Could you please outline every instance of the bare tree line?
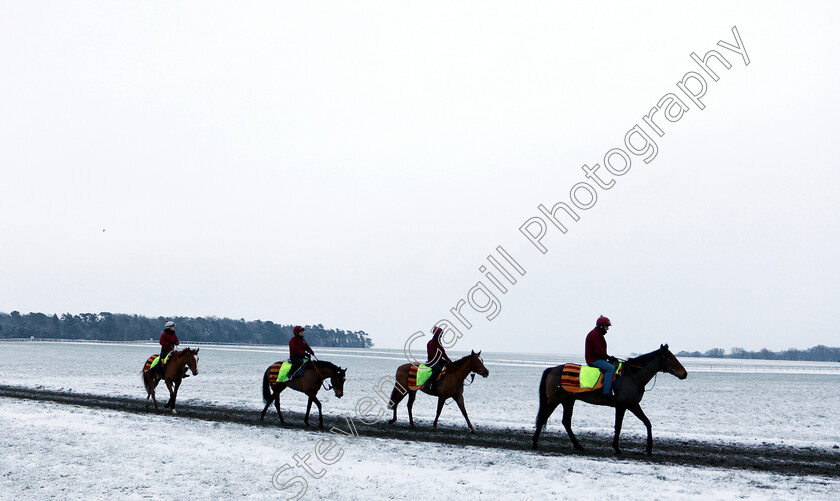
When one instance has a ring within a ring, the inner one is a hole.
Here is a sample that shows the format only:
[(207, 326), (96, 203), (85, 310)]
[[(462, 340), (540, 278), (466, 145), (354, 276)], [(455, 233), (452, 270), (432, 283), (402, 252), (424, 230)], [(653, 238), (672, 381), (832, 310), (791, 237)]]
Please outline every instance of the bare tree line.
[[(124, 341), (157, 340), (166, 320), (174, 320), (178, 326), (178, 335), (181, 340), (204, 342), (281, 345), (287, 344), (292, 335), (293, 325), (285, 325), (267, 321), (250, 321), (211, 317), (163, 317), (153, 318), (137, 315), (103, 312), (74, 314), (69, 313), (48, 315), (41, 313), (21, 314), (14, 310), (11, 314), (0, 313), (0, 339), (20, 338)], [(363, 331), (352, 331), (324, 328), (321, 324), (305, 326), (307, 341), (314, 346), (370, 348), (373, 344), (368, 334)]]

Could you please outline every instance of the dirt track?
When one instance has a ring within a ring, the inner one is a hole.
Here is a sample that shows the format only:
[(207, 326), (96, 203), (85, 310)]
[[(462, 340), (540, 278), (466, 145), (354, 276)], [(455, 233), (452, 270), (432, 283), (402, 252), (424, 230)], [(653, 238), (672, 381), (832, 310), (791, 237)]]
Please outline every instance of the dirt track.
[[(799, 476), (808, 475), (840, 478), (840, 449), (829, 450), (772, 445), (753, 446), (657, 438), (654, 424), (654, 454), (649, 457), (644, 454), (644, 439), (630, 436), (622, 440), (623, 454), (620, 460), (660, 464), (732, 468)], [(381, 424), (371, 426), (356, 422), (358, 434), (362, 437), (368, 437), (526, 451), (531, 451), (531, 431), (486, 427), (478, 429), (478, 434), (470, 435), (465, 426), (442, 426), (439, 432), (432, 432), (430, 422), (419, 421), (416, 430), (408, 427), (403, 412), (403, 422), (392, 426)], [(0, 385), (0, 397), (42, 401), (148, 415), (154, 411), (146, 408), (144, 399), (104, 396)], [(577, 433), (586, 450), (583, 454), (574, 452), (564, 430), (558, 424), (554, 424), (541, 435), (539, 454), (549, 455), (579, 455), (591, 458), (616, 458), (610, 446), (613, 434), (601, 433)], [(186, 403), (178, 406), (178, 417), (161, 413), (161, 419), (193, 419), (276, 427), (280, 425), (272, 406), (264, 422), (259, 419), (260, 409), (246, 409)], [(345, 419), (325, 414), (325, 434), (333, 426), (347, 431), (348, 427)], [(284, 410), (284, 416), (291, 429), (302, 426), (303, 417), (301, 413)], [(310, 423), (317, 425), (317, 410), (313, 410)]]

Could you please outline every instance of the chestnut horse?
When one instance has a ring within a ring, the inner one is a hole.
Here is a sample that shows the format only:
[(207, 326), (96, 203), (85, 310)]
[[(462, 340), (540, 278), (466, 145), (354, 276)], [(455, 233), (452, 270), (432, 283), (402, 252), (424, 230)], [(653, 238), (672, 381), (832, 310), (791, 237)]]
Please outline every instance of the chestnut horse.
[(566, 392), (560, 384), (563, 365), (547, 369), (543, 373), (539, 389), (540, 405), (536, 421), (536, 430), (533, 437), (533, 448), (536, 449), (541, 430), (556, 407), (562, 403), (564, 411), (562, 422), (575, 449), (580, 451), (584, 450), (571, 430), (571, 421), (574, 403), (579, 400), (595, 405), (614, 406), (616, 410), (615, 425), (615, 433), (612, 446), (617, 455), (622, 453), (619, 447), (619, 437), (625, 412), (629, 410), (645, 424), (647, 431), (647, 439), (646, 454), (651, 455), (653, 442), (651, 423), (640, 407), (640, 402), (644, 394), (646, 384), (659, 372), (668, 372), (683, 381), (687, 376), (687, 371), (664, 344), (656, 351), (625, 361), (620, 387), (613, 398), (604, 396), (601, 389), (579, 393)]
[[(469, 374), (475, 372), (485, 378), (489, 376), (489, 371), (484, 365), (479, 353), (472, 351), (470, 355), (457, 360), (448, 366), (446, 372), (436, 385), (435, 392), (430, 392), (425, 385), (420, 390), (429, 395), (438, 397), (437, 411), (433, 426), (435, 431), (437, 431), (438, 420), (446, 400), (451, 397), (458, 405), (466, 421), (471, 433), (475, 433), (475, 429), (469, 420), (463, 398), (464, 381)], [(407, 405), (411, 428), (415, 426), (413, 420), (412, 409), (417, 390), (410, 390), (408, 383), (409, 370), (414, 364), (408, 363), (400, 366), (397, 370), (395, 377), (396, 383), (387, 406), (394, 409), (394, 415), (389, 424), (396, 422), (397, 416), (397, 405), (408, 392), (408, 397)]]
[[(345, 379), (346, 370), (326, 361), (317, 360), (307, 363), (302, 375), (294, 379), (271, 384), (269, 380), (269, 373), (272, 366), (267, 369), (264, 374), (262, 390), (264, 399), (266, 403), (261, 415), (262, 421), (265, 417), (268, 408), (273, 401), (281, 422), (285, 426), (285, 421), (281, 412), (279, 401), (279, 394), (288, 387), (305, 394), (309, 397), (304, 422), (305, 426), (309, 427), (309, 417), (312, 403), (316, 403), (319, 413), (319, 428), (324, 428), (322, 412), (322, 405), (316, 395), (321, 388), (324, 380), (328, 378), (337, 398), (341, 398), (343, 394), (343, 387)], [(283, 363), (281, 362), (272, 365)]]
[[(197, 366), (199, 347), (194, 350), (188, 348), (180, 351), (173, 351), (165, 368), (165, 372), (164, 376), (165, 384), (170, 394), (170, 398), (164, 408), (171, 408), (173, 415), (178, 413), (174, 410), (178, 389), (186, 372), (186, 367), (189, 367), (194, 376), (198, 374)], [(161, 378), (157, 367), (142, 373), (143, 380), (147, 393), (146, 408), (150, 396), (154, 402), (155, 410), (158, 411), (158, 404), (155, 395), (155, 389)]]

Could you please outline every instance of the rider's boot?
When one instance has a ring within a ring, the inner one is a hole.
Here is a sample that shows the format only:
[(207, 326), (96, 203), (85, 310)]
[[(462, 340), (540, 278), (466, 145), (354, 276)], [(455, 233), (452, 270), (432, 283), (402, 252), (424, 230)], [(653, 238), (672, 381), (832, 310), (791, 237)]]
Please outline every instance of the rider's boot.
[(440, 374), (440, 373), (433, 372), (431, 375), (427, 384), (427, 388), (429, 392), (436, 394), (436, 388), (438, 384), (438, 378)]

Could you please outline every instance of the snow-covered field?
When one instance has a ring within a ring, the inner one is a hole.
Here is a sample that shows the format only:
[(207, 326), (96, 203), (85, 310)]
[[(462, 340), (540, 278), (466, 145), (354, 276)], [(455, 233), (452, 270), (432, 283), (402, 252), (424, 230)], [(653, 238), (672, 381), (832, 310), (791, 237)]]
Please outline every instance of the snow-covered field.
[[(0, 461), (0, 499), (144, 498), (204, 499), (212, 497), (286, 499), (307, 484), (304, 499), (408, 499), (449, 496), (477, 499), (554, 499), (568, 496), (622, 494), (632, 499), (701, 499), (768, 498), (837, 499), (838, 477), (801, 477), (748, 471), (668, 465), (571, 454), (571, 447), (547, 453), (365, 437), (365, 425), (357, 422), (359, 439), (307, 430), (264, 427), (212, 422), (162, 415), (128, 413), (25, 400), (1, 399), (3, 457)], [(653, 424), (654, 436), (757, 444), (780, 444), (831, 450), (840, 443), (837, 427), (839, 371), (835, 365), (726, 361), (725, 372), (710, 371), (709, 360), (682, 360), (690, 375), (685, 381), (661, 374), (642, 403)], [(8, 364), (0, 367), (0, 384), (116, 396), (145, 397), (138, 373), (145, 358), (156, 350), (153, 344), (1, 343)], [(491, 377), (478, 379), (464, 391), (467, 408), (475, 426), (533, 430), (539, 377), (544, 367), (580, 360), (580, 356), (489, 354), (483, 356)], [(284, 348), (201, 346), (198, 375), (183, 382), (178, 405), (186, 410), (191, 403), (262, 409), (259, 385), (266, 366), (286, 356)], [(337, 424), (341, 414), (352, 413), (359, 399), (377, 396), (373, 389), (383, 376), (390, 376), (403, 360), (401, 352), (384, 350), (316, 349), (319, 357), (349, 368), (344, 399), (322, 392), (326, 425)], [(580, 404), (575, 409), (574, 428), (580, 432), (610, 433), (614, 414), (608, 409)], [(420, 394), (414, 408), (419, 427), (429, 427), (434, 413), (434, 399)], [(626, 448), (641, 447), (642, 424), (629, 415), (622, 434)], [(287, 390), (280, 399), (284, 409), (305, 411), (305, 396)], [(466, 428), (456, 405), (446, 406), (441, 423)], [(549, 423), (547, 434), (563, 434), (559, 412)], [(312, 467), (313, 475), (296, 466), (296, 455)], [(399, 410), (400, 422), (407, 420), (404, 403)]]

